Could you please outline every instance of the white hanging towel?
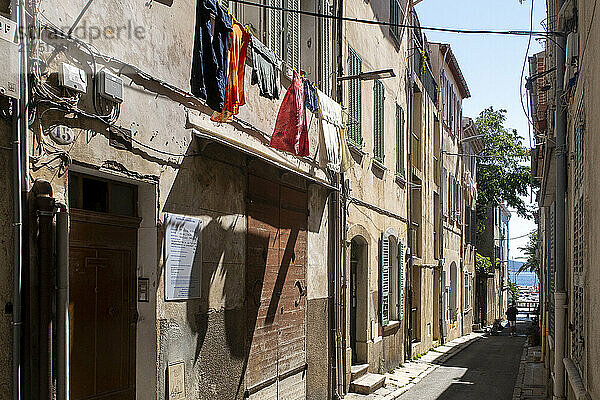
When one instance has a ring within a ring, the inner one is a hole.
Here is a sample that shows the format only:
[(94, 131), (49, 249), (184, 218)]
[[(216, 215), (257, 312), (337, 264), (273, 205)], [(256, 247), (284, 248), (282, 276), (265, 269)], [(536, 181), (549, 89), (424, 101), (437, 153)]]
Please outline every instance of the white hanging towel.
[(342, 117), (342, 109), (341, 105), (319, 90), (317, 88), (317, 94), (319, 106), (320, 129), (319, 150), (319, 158), (321, 167), (329, 169), (336, 172), (345, 172), (351, 165), (351, 159), (345, 138)]

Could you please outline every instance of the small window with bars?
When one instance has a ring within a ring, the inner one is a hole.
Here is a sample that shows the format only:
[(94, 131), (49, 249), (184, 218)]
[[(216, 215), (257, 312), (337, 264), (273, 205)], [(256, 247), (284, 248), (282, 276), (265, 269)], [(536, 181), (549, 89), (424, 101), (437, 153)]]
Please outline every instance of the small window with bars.
[(373, 153), (375, 160), (383, 163), (384, 159), (384, 115), (385, 93), (383, 83), (379, 80), (374, 80), (374, 134)]
[(404, 133), (405, 129), (404, 112), (403, 108), (398, 104), (396, 104), (396, 171), (397, 175), (404, 177), (405, 173), (404, 158)]
[[(360, 148), (363, 144), (362, 131), (362, 87), (360, 79), (350, 79), (348, 85), (348, 111), (349, 115), (348, 128), (348, 138), (350, 143)], [(348, 75), (353, 76), (362, 73), (362, 60), (354, 50), (349, 46), (348, 65)]]

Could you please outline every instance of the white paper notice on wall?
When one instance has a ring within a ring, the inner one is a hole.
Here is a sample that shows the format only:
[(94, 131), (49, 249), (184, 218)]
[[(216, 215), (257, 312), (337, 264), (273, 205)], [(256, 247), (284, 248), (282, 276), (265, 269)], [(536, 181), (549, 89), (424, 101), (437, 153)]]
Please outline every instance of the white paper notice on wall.
[(201, 232), (202, 228), (202, 221), (197, 218), (175, 214), (166, 213), (165, 219), (166, 249), (166, 271), (165, 282), (166, 300), (183, 300), (199, 298), (201, 294), (202, 254)]

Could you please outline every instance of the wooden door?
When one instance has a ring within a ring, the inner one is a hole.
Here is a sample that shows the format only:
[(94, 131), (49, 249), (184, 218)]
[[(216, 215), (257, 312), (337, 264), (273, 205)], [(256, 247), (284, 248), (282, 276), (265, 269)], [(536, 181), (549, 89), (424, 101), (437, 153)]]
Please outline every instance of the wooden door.
[(305, 332), (307, 233), (307, 192), (250, 174), (248, 190), (248, 223), (246, 280), (247, 306), (247, 328), (250, 351), (246, 379), (250, 397), (264, 399), (299, 399), (305, 397), (305, 386), (304, 373), (306, 365)]
[(138, 219), (85, 211), (71, 210), (70, 253), (70, 335), (71, 341), (70, 362), (71, 399), (76, 400), (135, 400), (135, 326), (137, 318), (135, 276)]

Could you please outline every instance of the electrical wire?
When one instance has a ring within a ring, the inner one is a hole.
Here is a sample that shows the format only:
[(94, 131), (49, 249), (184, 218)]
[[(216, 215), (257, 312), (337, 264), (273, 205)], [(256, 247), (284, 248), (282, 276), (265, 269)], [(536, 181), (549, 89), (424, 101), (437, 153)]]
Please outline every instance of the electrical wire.
[[(520, 79), (519, 91), (520, 97), (520, 102), (524, 113), (527, 119), (529, 126), (534, 126), (535, 130), (535, 125), (531, 119), (529, 113), (526, 109), (523, 98), (523, 80), (526, 66), (529, 55), (529, 51), (531, 46), (532, 36), (530, 33), (528, 40), (527, 48), (526, 48)], [(533, 29), (534, 7), (535, 0), (531, 0), (530, 21), (530, 31), (534, 30)], [(530, 129), (528, 129), (530, 146), (531, 148), (531, 138)]]
[(411, 28), (430, 31), (451, 33), (464, 34), (490, 34), (499, 35), (522, 36), (537, 35), (535, 36), (563, 35), (559, 32), (515, 30), (502, 30), (480, 29), (475, 30), (455, 28), (431, 27), (396, 23), (352, 17), (342, 17), (315, 12), (275, 6), (257, 3), (245, 0), (230, 0), (231, 2), (272, 10), (283, 11), (321, 18), (332, 19), (342, 21), (385, 26), (403, 28)]

